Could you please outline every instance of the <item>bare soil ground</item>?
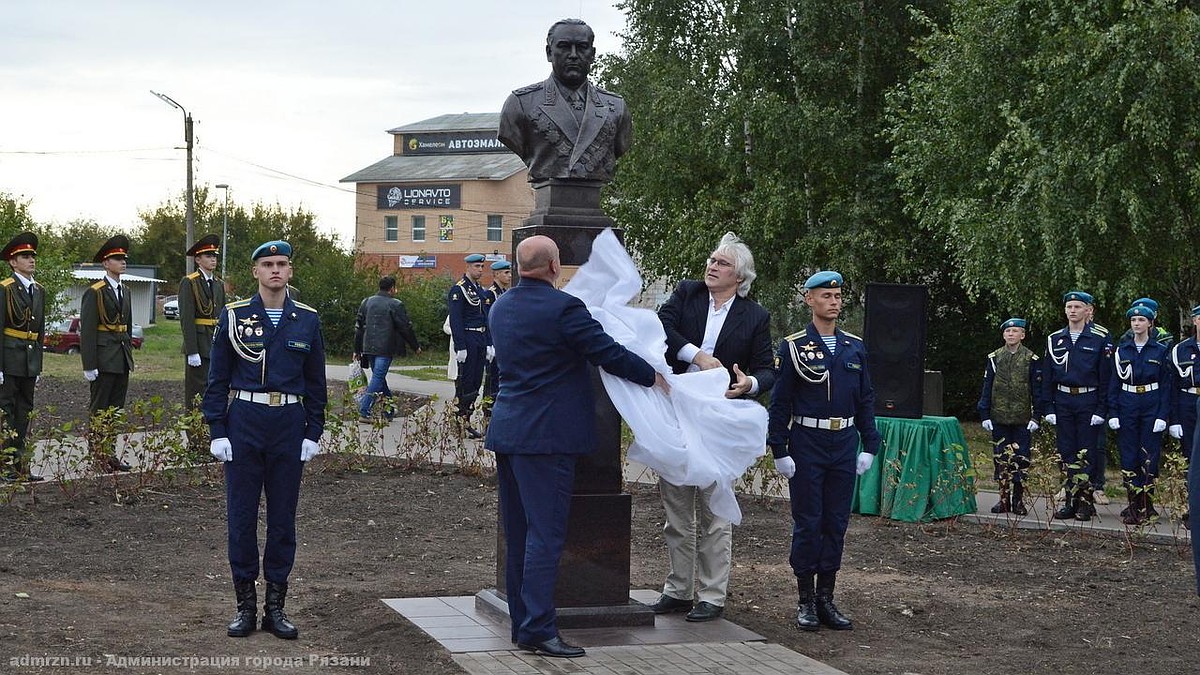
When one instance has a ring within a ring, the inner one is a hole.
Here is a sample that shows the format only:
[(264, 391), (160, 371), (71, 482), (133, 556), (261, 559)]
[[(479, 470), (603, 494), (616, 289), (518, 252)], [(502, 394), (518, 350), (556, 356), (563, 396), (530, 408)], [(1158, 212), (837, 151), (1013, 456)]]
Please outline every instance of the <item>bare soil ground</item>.
[[(70, 495), (50, 483), (9, 495), (0, 505), (0, 672), (226, 673), (251, 671), (330, 672), (346, 656), (361, 659), (346, 672), (444, 674), (462, 672), (438, 644), (381, 603), (380, 598), (467, 595), (494, 584), (496, 500), (494, 478), (377, 461), (350, 468), (320, 455), (306, 472), (300, 500), (299, 548), (286, 609), (300, 628), (299, 641), (282, 641), (260, 631), (244, 640), (224, 636), (234, 605), (226, 558), (224, 493), (219, 465), (202, 465), (181, 481), (126, 491), (110, 479), (99, 479)], [(776, 642), (853, 674), (1064, 673), (1190, 674), (1200, 643), (1200, 611), (1188, 550), (1106, 537), (991, 528), (951, 521), (918, 526), (862, 516), (852, 520), (837, 601), (855, 619), (855, 631), (804, 633), (794, 627), (795, 587), (787, 561), (791, 523), (785, 501), (745, 499), (743, 525), (735, 528), (734, 571), (726, 617)], [(654, 487), (634, 485), (632, 585), (639, 588), (659, 588), (667, 564), (661, 537), (661, 507)], [(86, 406), (69, 400), (86, 389), (44, 381), (63, 419)], [(134, 396), (174, 396), (177, 384), (135, 384)], [(48, 655), (91, 666), (85, 670), (27, 666)], [(237, 656), (243, 668), (219, 668), (190, 658), (212, 660)]]

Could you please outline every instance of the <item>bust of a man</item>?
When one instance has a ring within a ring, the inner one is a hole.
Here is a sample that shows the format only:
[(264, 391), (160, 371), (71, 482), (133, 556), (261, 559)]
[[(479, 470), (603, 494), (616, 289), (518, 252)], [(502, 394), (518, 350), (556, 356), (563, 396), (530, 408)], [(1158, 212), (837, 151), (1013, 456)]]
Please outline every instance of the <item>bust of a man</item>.
[(587, 78), (595, 57), (594, 32), (585, 22), (575, 19), (564, 19), (554, 24), (548, 31), (545, 51), (553, 72), (547, 80), (512, 91), (502, 109), (498, 139), (523, 159), (529, 169), (529, 181), (536, 187), (559, 181), (585, 181), (604, 183), (611, 181), (616, 167), (616, 161), (629, 147), (632, 135), (631, 117), (622, 98), (589, 82)]

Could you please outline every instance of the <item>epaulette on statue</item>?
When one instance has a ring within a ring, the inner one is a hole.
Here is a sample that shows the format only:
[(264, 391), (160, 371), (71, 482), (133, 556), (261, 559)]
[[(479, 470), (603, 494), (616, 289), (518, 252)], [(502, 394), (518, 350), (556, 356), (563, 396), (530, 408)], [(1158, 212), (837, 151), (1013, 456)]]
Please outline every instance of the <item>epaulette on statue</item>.
[(544, 85), (544, 82), (537, 82), (512, 91), (513, 95), (519, 96), (537, 91), (542, 89)]

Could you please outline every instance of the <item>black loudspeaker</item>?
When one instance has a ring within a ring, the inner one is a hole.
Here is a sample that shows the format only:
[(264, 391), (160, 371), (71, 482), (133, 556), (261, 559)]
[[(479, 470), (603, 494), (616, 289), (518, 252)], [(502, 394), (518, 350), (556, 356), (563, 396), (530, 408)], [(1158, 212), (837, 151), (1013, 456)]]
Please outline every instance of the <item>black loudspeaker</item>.
[(910, 418), (922, 417), (923, 400), (926, 317), (928, 298), (927, 288), (923, 285), (867, 284), (864, 339), (868, 355), (868, 366), (875, 393), (875, 413), (880, 416)]

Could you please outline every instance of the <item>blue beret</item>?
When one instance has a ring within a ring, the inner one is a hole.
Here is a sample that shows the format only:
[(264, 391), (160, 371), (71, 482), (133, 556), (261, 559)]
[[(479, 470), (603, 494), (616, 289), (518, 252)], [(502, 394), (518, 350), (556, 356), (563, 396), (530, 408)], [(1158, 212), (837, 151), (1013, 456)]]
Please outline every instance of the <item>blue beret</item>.
[(507, 270), (511, 268), (511, 263), (506, 260), (500, 260), (492, 263), (491, 268), (494, 272), (495, 271)]
[(807, 279), (803, 286), (805, 289), (828, 288), (841, 288), (844, 284), (842, 276), (838, 273), (834, 271), (821, 271), (814, 274)]
[(1127, 318), (1131, 318), (1135, 316), (1141, 316), (1154, 321), (1157, 312), (1147, 305), (1135, 305), (1128, 309), (1126, 313)]
[(1027, 328), (1027, 321), (1021, 318), (1014, 317), (1003, 322), (1000, 326), (1001, 330), (1003, 330), (1011, 327), (1015, 327), (1024, 329)]
[(1063, 300), (1064, 304), (1071, 301), (1078, 301), (1090, 305), (1094, 305), (1094, 297), (1090, 294), (1084, 291), (1072, 290), (1063, 295)]
[(1200, 305), (1196, 305), (1198, 306), (1193, 307), (1191, 311), (1191, 316), (1196, 317), (1196, 316), (1200, 316)]
[(1159, 311), (1159, 303), (1151, 298), (1144, 297), (1134, 300), (1131, 306), (1139, 306), (1139, 305), (1148, 307), (1156, 313)]
[(292, 255), (292, 247), (288, 242), (279, 240), (265, 242), (255, 249), (252, 255), (252, 261), (260, 258), (266, 256), (282, 255), (290, 258)]
[(480, 263), (486, 261), (485, 255), (477, 253), (467, 255), (463, 260), (468, 263)]

